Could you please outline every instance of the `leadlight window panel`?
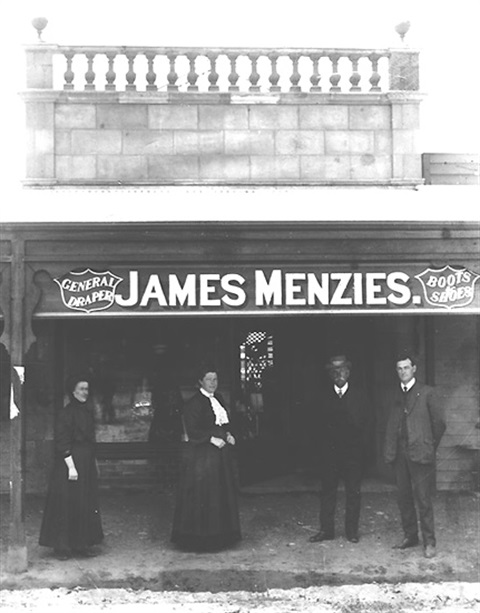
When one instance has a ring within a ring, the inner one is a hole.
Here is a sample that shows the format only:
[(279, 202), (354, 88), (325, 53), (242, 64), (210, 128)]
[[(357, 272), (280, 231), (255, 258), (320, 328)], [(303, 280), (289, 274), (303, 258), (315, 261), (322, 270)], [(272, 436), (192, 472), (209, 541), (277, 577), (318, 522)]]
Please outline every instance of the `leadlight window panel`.
[(250, 331), (246, 336), (245, 341), (241, 343), (239, 348), (240, 358), (240, 376), (242, 387), (252, 391), (260, 391), (262, 388), (262, 377), (264, 370), (274, 365), (274, 343), (273, 336), (264, 331)]

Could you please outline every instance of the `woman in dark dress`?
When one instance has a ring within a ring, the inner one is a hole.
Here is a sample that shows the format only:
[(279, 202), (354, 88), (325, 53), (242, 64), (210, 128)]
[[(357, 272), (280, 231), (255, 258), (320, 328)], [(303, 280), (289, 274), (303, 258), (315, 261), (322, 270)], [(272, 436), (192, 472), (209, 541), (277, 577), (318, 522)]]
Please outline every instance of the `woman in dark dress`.
[(103, 536), (98, 500), (98, 483), (95, 450), (95, 436), (93, 407), (88, 400), (89, 384), (84, 378), (73, 379), (70, 388), (71, 401), (57, 412), (55, 427), (55, 456), (40, 533), (39, 544), (43, 546), (52, 547), (56, 556), (60, 559), (68, 559), (71, 555), (88, 556), (96, 555), (91, 546), (101, 543)]
[(172, 541), (181, 548), (190, 551), (215, 551), (231, 546), (241, 538), (237, 499), (236, 484), (232, 462), (231, 449), (236, 442), (230, 431), (229, 417), (223, 399), (216, 391), (218, 384), (217, 374), (213, 368), (203, 368), (199, 380), (200, 388), (185, 405), (183, 411), (183, 419), (185, 428), (176, 505), (173, 522)]

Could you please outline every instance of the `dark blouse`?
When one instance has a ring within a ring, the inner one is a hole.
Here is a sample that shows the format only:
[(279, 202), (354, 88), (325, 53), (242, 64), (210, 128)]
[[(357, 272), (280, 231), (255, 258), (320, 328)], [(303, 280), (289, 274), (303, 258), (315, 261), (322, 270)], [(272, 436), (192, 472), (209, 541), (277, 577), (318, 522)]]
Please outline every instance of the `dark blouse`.
[[(197, 391), (192, 398), (188, 400), (184, 407), (183, 414), (186, 432), (190, 441), (194, 443), (204, 443), (209, 442), (211, 437), (217, 437), (226, 440), (227, 435), (230, 430), (230, 424), (225, 424), (221, 426), (215, 425), (215, 415), (211, 405), (210, 399), (199, 391)], [(225, 409), (225, 404), (220, 394), (213, 394), (218, 401)]]
[(55, 447), (56, 453), (62, 457), (68, 457), (76, 446), (95, 446), (95, 433), (93, 409), (92, 405), (88, 401), (83, 403), (74, 398), (63, 408), (57, 411), (55, 439)]

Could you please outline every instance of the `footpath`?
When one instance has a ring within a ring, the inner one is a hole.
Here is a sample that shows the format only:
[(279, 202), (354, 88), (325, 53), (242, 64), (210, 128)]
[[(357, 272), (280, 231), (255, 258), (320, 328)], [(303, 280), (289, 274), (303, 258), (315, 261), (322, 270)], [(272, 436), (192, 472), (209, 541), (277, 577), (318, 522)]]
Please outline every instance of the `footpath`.
[(258, 493), (244, 491), (239, 498), (243, 539), (234, 549), (217, 553), (202, 554), (186, 553), (176, 550), (169, 540), (174, 501), (173, 491), (102, 491), (101, 508), (105, 539), (96, 558), (59, 561), (53, 557), (50, 550), (37, 545), (44, 500), (41, 496), (27, 496), (26, 522), (29, 565), (27, 572), (14, 575), (6, 570), (9, 512), (7, 496), (0, 497), (1, 541), (0, 588), (4, 590), (22, 590), (43, 588), (82, 589), (118, 589), (162, 591), (205, 592), (217, 593), (238, 590), (257, 592), (280, 589), (377, 584), (461, 582), (480, 582), (480, 497), (478, 493), (438, 492), (434, 501), (437, 537), (437, 557), (425, 559), (421, 546), (399, 552), (391, 547), (402, 536), (394, 491), (365, 492), (363, 496), (359, 544), (352, 544), (346, 540), (343, 527), (344, 495), (339, 493), (337, 519), (337, 539), (322, 543), (308, 543), (308, 537), (318, 530), (319, 494), (306, 491), (293, 493), (277, 491)]

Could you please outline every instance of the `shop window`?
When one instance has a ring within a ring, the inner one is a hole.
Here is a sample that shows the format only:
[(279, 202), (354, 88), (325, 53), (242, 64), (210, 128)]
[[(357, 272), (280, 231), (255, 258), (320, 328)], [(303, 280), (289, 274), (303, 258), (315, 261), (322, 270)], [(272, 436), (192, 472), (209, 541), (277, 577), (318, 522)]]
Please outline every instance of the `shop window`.
[(91, 384), (91, 398), (97, 422), (96, 431), (97, 442), (103, 445), (112, 444), (119, 446), (132, 443), (135, 447), (127, 453), (132, 453), (143, 444), (153, 443), (159, 447), (173, 447), (180, 441), (181, 427), (179, 413), (182, 402), (176, 356), (166, 343), (158, 341), (159, 333), (152, 323), (144, 324), (137, 322), (127, 325), (114, 322), (71, 323), (64, 327), (64, 348), (63, 361), (66, 379), (71, 374), (85, 374)]

